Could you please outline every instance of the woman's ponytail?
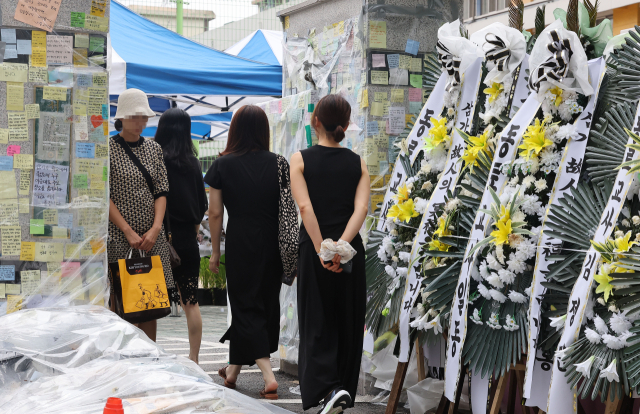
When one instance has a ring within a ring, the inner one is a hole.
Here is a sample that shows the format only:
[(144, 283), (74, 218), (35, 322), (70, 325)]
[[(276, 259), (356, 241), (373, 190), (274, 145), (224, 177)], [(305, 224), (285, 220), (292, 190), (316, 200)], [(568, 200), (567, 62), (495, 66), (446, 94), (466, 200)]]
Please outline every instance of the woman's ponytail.
[(339, 143), (343, 140), (345, 136), (345, 132), (342, 126), (338, 125), (335, 130), (331, 133), (335, 142)]

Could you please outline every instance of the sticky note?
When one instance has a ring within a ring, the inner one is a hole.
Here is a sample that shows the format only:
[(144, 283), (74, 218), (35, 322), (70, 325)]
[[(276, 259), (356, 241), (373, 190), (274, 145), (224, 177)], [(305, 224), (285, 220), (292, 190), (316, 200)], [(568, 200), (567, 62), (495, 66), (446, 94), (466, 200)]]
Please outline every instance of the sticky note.
[(389, 54), (388, 56), (387, 54), (387, 59), (389, 66), (389, 68), (398, 68), (399, 66), (399, 58), (400, 60), (399, 54)]
[(79, 158), (95, 158), (95, 143), (76, 142), (76, 157)]
[(95, 16), (104, 17), (107, 0), (92, 0), (91, 7), (91, 15)]
[(43, 211), (43, 216), (44, 224), (49, 225), (57, 225), (58, 221), (58, 211), (55, 209), (46, 209), (44, 210)]
[(13, 157), (11, 156), (0, 156), (0, 171), (12, 171), (13, 169)]
[(85, 240), (84, 229), (83, 227), (77, 227), (71, 229), (71, 241), (75, 243), (80, 243), (84, 241)]
[(394, 102), (403, 103), (404, 101), (404, 90), (402, 89), (392, 89), (391, 92), (391, 101)]
[(28, 195), (29, 193), (31, 177), (31, 171), (27, 170), (20, 170), (19, 192), (20, 195)]
[(0, 128), (0, 144), (6, 144), (8, 143), (9, 135), (9, 130), (5, 128)]
[[(91, 74), (87, 73), (78, 73), (76, 79), (76, 85), (81, 88), (87, 88), (92, 86), (93, 84), (92, 78)], [(74, 96), (74, 102), (78, 100), (78, 99), (79, 98)], [(87, 101), (83, 103), (86, 105), (88, 103), (88, 99), (87, 97)], [(74, 93), (78, 93), (77, 89)]]
[(371, 84), (388, 85), (389, 83), (389, 72), (387, 71), (377, 71), (371, 70)]
[(372, 54), (372, 67), (377, 68), (382, 67), (386, 67), (385, 58), (385, 54)]
[(87, 174), (74, 174), (72, 180), (73, 189), (74, 188), (79, 189), (84, 189), (88, 188), (88, 178)]
[(52, 237), (56, 239), (64, 239), (68, 238), (68, 232), (67, 228), (57, 226), (53, 226), (52, 229)]
[(21, 243), (20, 258), (21, 261), (35, 261), (35, 242), (26, 242), (22, 241)]
[(17, 59), (18, 57), (17, 49), (16, 44), (7, 44), (5, 45), (4, 58), (6, 60), (13, 59)]
[(6, 293), (9, 294), (20, 295), (21, 291), (21, 285), (19, 284), (14, 284), (7, 284), (5, 285)]
[(108, 145), (99, 144), (95, 144), (95, 158), (106, 158), (108, 155)]
[[(7, 300), (6, 313), (8, 314), (16, 312), (20, 310), (22, 305), (22, 299), (19, 293), (15, 295), (6, 295)], [(19, 0), (18, 7), (25, 2), (25, 0)], [(8, 292), (8, 287), (13, 285), (7, 285), (7, 294)], [(19, 288), (20, 285), (15, 285)]]
[(46, 70), (47, 65), (46, 60), (46, 32), (42, 31), (32, 31), (32, 45), (31, 66), (41, 68)]
[(74, 67), (88, 67), (88, 53), (87, 49), (81, 48), (74, 48), (73, 51), (73, 63)]
[(415, 88), (421, 88), (422, 86), (422, 75), (417, 75), (411, 74), (410, 77), (410, 84)]
[(16, 29), (1, 28), (0, 31), (1, 40), (4, 42), (9, 43), (16, 43)]
[(365, 108), (369, 106), (368, 89), (363, 89), (362, 92), (362, 97), (361, 101), (360, 108)]
[(422, 72), (422, 59), (418, 58), (411, 58), (410, 66), (409, 70), (412, 72)]
[(91, 174), (90, 179), (90, 187), (88, 188), (101, 190), (105, 188), (105, 183), (102, 179), (102, 174)]
[(0, 199), (15, 199), (18, 197), (16, 187), (15, 176), (15, 172), (12, 170), (8, 171), (0, 171)]
[(57, 224), (60, 228), (61, 227), (68, 229), (71, 229), (73, 226), (73, 214), (71, 213), (58, 213), (58, 217)]
[(367, 122), (367, 136), (377, 135), (379, 132), (378, 126), (378, 122), (377, 121), (373, 121), (371, 122)]
[(422, 96), (423, 92), (421, 88), (409, 88), (409, 102), (422, 102)]
[(15, 266), (13, 265), (0, 265), (0, 280), (3, 281), (15, 281)]
[(104, 53), (104, 38), (100, 36), (90, 36), (90, 41), (89, 50), (93, 53)]
[[(75, 34), (74, 43), (74, 47), (77, 48), (83, 48), (88, 49), (90, 45), (89, 40), (89, 35), (87, 34), (77, 33)], [(84, 13), (80, 13), (78, 14), (82, 14), (82, 24), (83, 26), (79, 26), (81, 27), (85, 26), (84, 25)], [(72, 16), (73, 14), (75, 12), (72, 12)]]
[(53, 100), (66, 101), (67, 97), (67, 88), (55, 87), (45, 86), (43, 93), (43, 99), (48, 100)]
[(26, 83), (28, 80), (28, 74), (29, 68), (27, 64), (9, 63), (5, 62), (5, 63), (0, 64), (0, 81), (13, 82), (19, 82)]
[(39, 104), (29, 104), (25, 105), (25, 110), (27, 119), (39, 119), (40, 117), (40, 108)]
[(30, 234), (39, 235), (43, 235), (44, 233), (44, 220), (42, 219), (30, 219)]
[(35, 253), (36, 261), (43, 262), (55, 262), (53, 261), (62, 262), (64, 259), (64, 243), (60, 242), (36, 242)]
[(409, 70), (411, 61), (411, 57), (406, 55), (400, 55), (399, 58), (399, 69), (404, 69)]
[[(77, 141), (87, 141), (89, 136), (88, 131), (88, 125), (86, 116), (74, 116), (73, 131), (74, 129), (74, 136)], [(85, 113), (86, 111), (86, 105), (85, 108)]]
[(29, 82), (38, 83), (48, 83), (48, 73), (47, 68), (35, 67), (33, 67), (33, 66), (29, 68), (29, 74), (28, 76)]
[(12, 156), (15, 154), (20, 154), (20, 149), (21, 149), (20, 145), (8, 145), (7, 148), (7, 154), (8, 156)]
[(41, 277), (40, 270), (29, 270), (25, 271), (21, 271), (20, 274), (22, 290), (22, 295), (31, 295), (38, 291), (39, 286)]
[(19, 169), (33, 169), (33, 155), (31, 154), (16, 154), (12, 157), (14, 158), (14, 168)]
[[(102, 179), (102, 181), (107, 181), (108, 177), (108, 169), (105, 165), (103, 168)], [(304, 128), (309, 127), (310, 129), (310, 126), (308, 125)]]
[(17, 42), (17, 53), (20, 55), (31, 55), (32, 48), (31, 47), (31, 40), (18, 39)]
[(24, 111), (24, 83), (18, 82), (7, 82), (6, 88), (7, 100), (7, 110), (16, 111)]
[(2, 243), (2, 256), (20, 256), (21, 240), (21, 226), (6, 226), (4, 227), (0, 227), (0, 232)]
[(66, 36), (50, 35), (52, 34), (46, 36), (47, 58), (47, 64), (51, 65), (64, 64), (73, 64), (73, 36)]
[(28, 132), (28, 128), (26, 114), (25, 112), (8, 112), (9, 141), (29, 141)]
[(422, 102), (409, 102), (409, 112), (412, 114), (418, 114), (421, 112), (422, 106), (423, 105)]
[(388, 100), (388, 93), (386, 92), (375, 92), (374, 95), (374, 101), (377, 102), (382, 102)]
[(6, 298), (6, 294), (5, 285), (4, 283), (0, 283), (0, 299), (4, 299)]
[[(79, 12), (75, 12), (71, 11), (70, 14), (71, 23), (70, 24), (71, 27), (75, 27), (84, 28), (85, 24), (85, 13)], [(88, 39), (88, 34), (87, 37)]]
[(34, 1), (19, 0), (13, 17), (17, 20), (47, 31), (52, 31), (59, 11), (62, 0), (49, 0), (51, 1), (37, 3), (37, 13), (33, 13)]
[(369, 45), (371, 48), (386, 49), (386, 40), (387, 30), (385, 21), (377, 21), (369, 20)]
[(379, 117), (383, 116), (383, 106), (382, 102), (373, 102), (370, 114), (373, 116), (379, 116)]
[(106, 88), (107, 86), (107, 77), (106, 73), (93, 73), (93, 84), (95, 87), (99, 87)]
[(407, 39), (406, 47), (405, 48), (405, 52), (410, 54), (417, 55), (419, 48), (419, 46), (420, 42), (415, 40), (409, 39)]
[(18, 199), (19, 205), (19, 214), (29, 214), (30, 212), (30, 208), (29, 199), (27, 198), (20, 198)]

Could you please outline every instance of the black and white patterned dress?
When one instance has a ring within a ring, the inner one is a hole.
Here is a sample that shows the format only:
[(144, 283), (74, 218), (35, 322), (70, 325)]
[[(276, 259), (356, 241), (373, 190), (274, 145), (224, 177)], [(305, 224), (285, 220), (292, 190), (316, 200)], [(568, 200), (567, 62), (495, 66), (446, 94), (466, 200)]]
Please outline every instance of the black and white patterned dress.
[[(110, 137), (109, 142), (110, 164), (110, 198), (114, 203), (125, 220), (138, 235), (142, 237), (153, 225), (155, 216), (155, 199), (168, 195), (169, 185), (161, 147), (155, 141), (147, 140), (142, 137), (136, 143), (126, 143), (151, 175), (156, 192), (152, 193), (143, 175), (132, 161), (119, 143), (115, 141), (115, 137)], [(165, 234), (163, 226), (154, 246), (147, 255), (152, 256), (159, 255), (161, 258), (167, 286), (171, 301), (178, 303), (179, 299), (174, 283), (172, 271), (170, 264), (169, 247)], [(130, 246), (123, 232), (113, 223), (109, 221), (108, 258), (109, 263), (125, 258), (129, 252)], [(132, 257), (137, 257), (139, 252), (135, 249)], [(112, 283), (110, 294), (114, 294)]]

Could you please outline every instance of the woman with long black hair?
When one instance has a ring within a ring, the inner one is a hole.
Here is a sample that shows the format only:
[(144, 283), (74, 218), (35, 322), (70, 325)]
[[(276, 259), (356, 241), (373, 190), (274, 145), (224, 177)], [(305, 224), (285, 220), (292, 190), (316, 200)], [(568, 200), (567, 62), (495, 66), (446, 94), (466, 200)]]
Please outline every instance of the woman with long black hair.
[(169, 183), (169, 192), (167, 198), (167, 213), (164, 222), (168, 220), (171, 242), (181, 260), (181, 265), (173, 270), (173, 276), (179, 290), (182, 307), (186, 314), (190, 347), (189, 358), (197, 364), (202, 336), (202, 319), (196, 296), (198, 285), (200, 261), (199, 249), (197, 241), (198, 229), (208, 205), (206, 197), (200, 163), (196, 157), (197, 154), (191, 136), (191, 120), (189, 114), (178, 108), (172, 108), (163, 113), (159, 121), (155, 141), (162, 147)]

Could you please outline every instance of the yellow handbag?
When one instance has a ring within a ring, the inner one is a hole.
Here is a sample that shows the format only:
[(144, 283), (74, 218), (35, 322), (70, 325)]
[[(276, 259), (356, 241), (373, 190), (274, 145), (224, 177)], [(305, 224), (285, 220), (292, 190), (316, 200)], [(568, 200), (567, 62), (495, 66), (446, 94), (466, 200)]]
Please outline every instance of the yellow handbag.
[(145, 257), (144, 252), (140, 251), (140, 257), (132, 259), (132, 250), (130, 250), (128, 257), (110, 265), (112, 271), (115, 294), (115, 305), (116, 313), (125, 320), (131, 323), (139, 323), (162, 318), (170, 314), (170, 303), (162, 263), (160, 256)]

